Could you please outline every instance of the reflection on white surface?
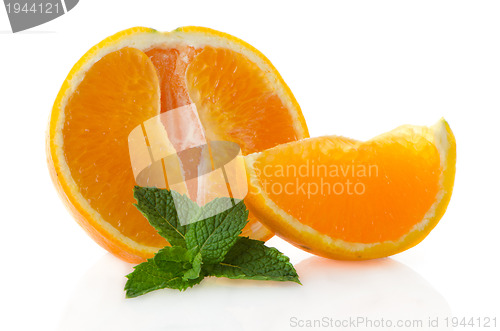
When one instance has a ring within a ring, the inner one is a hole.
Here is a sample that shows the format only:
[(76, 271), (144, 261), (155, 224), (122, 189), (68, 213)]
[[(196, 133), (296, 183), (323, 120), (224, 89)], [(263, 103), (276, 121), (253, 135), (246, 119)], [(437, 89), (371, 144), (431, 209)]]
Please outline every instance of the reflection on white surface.
[[(303, 284), (238, 280), (207, 278), (201, 284), (184, 292), (173, 290), (161, 290), (133, 299), (125, 299), (123, 288), (126, 280), (124, 276), (132, 271), (132, 265), (123, 262), (107, 254), (88, 271), (74, 291), (60, 325), (60, 330), (107, 330), (142, 330), (146, 331), (169, 330), (274, 330), (316, 329), (307, 327), (299, 328), (298, 323), (309, 323), (329, 321), (318, 329), (367, 330), (444, 330), (444, 327), (432, 328), (428, 326), (429, 317), (450, 316), (449, 307), (443, 297), (415, 272), (399, 262), (389, 259), (361, 262), (343, 262), (311, 257), (297, 264), (296, 268)], [(390, 320), (422, 320), (424, 327), (369, 327), (365, 324), (336, 328), (330, 319), (341, 320), (360, 317), (368, 319), (373, 323)]]

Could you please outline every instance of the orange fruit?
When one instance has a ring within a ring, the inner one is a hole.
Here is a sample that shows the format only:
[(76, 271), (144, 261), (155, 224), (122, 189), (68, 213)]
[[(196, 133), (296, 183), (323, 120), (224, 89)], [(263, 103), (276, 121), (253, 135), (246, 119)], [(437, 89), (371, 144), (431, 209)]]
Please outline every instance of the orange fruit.
[(264, 151), (245, 156), (249, 186), (249, 194), (246, 199), (247, 206), (263, 223), (278, 235), (300, 248), (318, 255), (335, 259), (358, 260), (384, 257), (406, 250), (423, 240), (436, 225), (445, 212), (451, 196), (455, 176), (456, 142), (452, 132), (446, 121), (442, 120), (430, 127), (404, 126), (364, 142), (336, 136), (306, 139), (277, 146)]
[[(256, 152), (287, 142), (308, 137), (308, 131), (299, 106), (287, 85), (267, 58), (250, 45), (230, 35), (202, 27), (184, 27), (169, 33), (162, 33), (152, 29), (139, 27), (126, 30), (107, 38), (89, 50), (73, 67), (63, 84), (52, 109), (47, 138), (47, 152), (49, 169), (53, 180), (66, 205), (82, 227), (102, 246), (117, 256), (129, 262), (139, 262), (150, 257), (167, 243), (135, 208), (132, 190), (135, 183), (130, 163), (127, 140), (129, 132), (144, 121), (163, 112), (195, 102), (207, 140), (225, 140), (238, 143), (244, 154)], [(262, 241), (270, 238), (273, 234), (252, 217), (243, 234)]]

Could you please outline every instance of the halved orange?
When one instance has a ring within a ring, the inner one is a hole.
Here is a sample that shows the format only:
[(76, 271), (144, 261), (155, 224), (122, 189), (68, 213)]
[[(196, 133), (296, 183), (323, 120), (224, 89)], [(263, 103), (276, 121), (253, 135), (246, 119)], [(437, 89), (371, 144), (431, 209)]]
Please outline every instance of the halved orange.
[(441, 120), (432, 127), (404, 126), (365, 142), (335, 136), (306, 139), (277, 146), (245, 157), (250, 188), (246, 201), (248, 208), (268, 227), (281, 237), (305, 250), (321, 256), (337, 259), (359, 260), (385, 257), (405, 250), (421, 242), (436, 225), (443, 215), (450, 200), (455, 177), (456, 145), (452, 131), (445, 121)]
[[(74, 66), (65, 80), (52, 109), (47, 140), (47, 153), (50, 172), (56, 187), (79, 224), (103, 247), (126, 261), (139, 262), (151, 256), (167, 244), (132, 205), (135, 201), (132, 192), (134, 181), (128, 152), (127, 137), (131, 130), (146, 120), (163, 112), (191, 103), (195, 103), (208, 140), (226, 140), (238, 143), (244, 154), (256, 152), (284, 143), (308, 137), (307, 127), (298, 104), (282, 78), (267, 58), (250, 45), (230, 35), (201, 27), (184, 27), (169, 33), (162, 33), (152, 29), (137, 27), (120, 32), (104, 40), (89, 50)], [(252, 217), (243, 234), (261, 240), (269, 239), (273, 234)]]

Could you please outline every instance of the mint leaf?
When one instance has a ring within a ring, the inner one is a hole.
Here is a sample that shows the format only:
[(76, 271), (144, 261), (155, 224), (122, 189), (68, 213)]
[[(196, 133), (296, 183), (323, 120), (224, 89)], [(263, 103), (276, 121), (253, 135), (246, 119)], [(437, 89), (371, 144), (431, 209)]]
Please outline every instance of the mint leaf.
[[(233, 199), (227, 198), (216, 198), (203, 207), (203, 211), (202, 215), (215, 215), (190, 225), (185, 237), (187, 248), (196, 253), (200, 253), (204, 264), (215, 264), (223, 261), (224, 257), (237, 240), (242, 230), (248, 221), (248, 212), (242, 200), (235, 204)], [(229, 209), (225, 208), (232, 205)]]
[(300, 284), (297, 273), (293, 266), (289, 261), (289, 258), (284, 255), (275, 248), (265, 246), (264, 242), (250, 239), (246, 237), (240, 237), (233, 247), (230, 249), (222, 263), (205, 268), (209, 276), (213, 276), (237, 279), (271, 280), (278, 281), (292, 281)]
[[(152, 188), (134, 187), (134, 196), (137, 200), (136, 206), (158, 232), (169, 241), (172, 246), (159, 250), (153, 258), (136, 266), (133, 272), (127, 275), (128, 280), (125, 286), (127, 298), (135, 297), (159, 289), (167, 288), (184, 290), (201, 282), (205, 276), (228, 277), (226, 278), (284, 281), (292, 281), (300, 284), (297, 273), (287, 257), (274, 248), (266, 247), (263, 242), (241, 237), (241, 231), (248, 222), (248, 212), (242, 200), (238, 203), (232, 198), (216, 198), (201, 208), (187, 197), (176, 192)], [(187, 220), (189, 225), (183, 226), (178, 219)]]
[(166, 247), (157, 252), (153, 260), (161, 271), (172, 273), (175, 276), (181, 276), (183, 280), (194, 279), (198, 278), (201, 271), (202, 259), (200, 253), (193, 257), (193, 253), (182, 247), (177, 246), (175, 247)]
[(202, 214), (203, 210), (196, 202), (192, 201), (189, 197), (185, 195), (181, 195), (181, 194), (175, 191), (170, 191), (172, 197), (175, 202), (174, 208), (176, 209), (179, 222), (182, 227), (182, 220), (187, 224), (193, 223), (203, 219)]
[(155, 263), (154, 259), (150, 259), (135, 267), (133, 272), (127, 275), (128, 280), (125, 286), (126, 296), (128, 298), (133, 298), (158, 289), (168, 288), (175, 289), (182, 291), (199, 283), (204, 278), (204, 274), (196, 278), (184, 280), (181, 272), (177, 265), (174, 269), (170, 269), (164, 264), (162, 269)]
[(189, 251), (182, 247), (178, 246), (172, 247), (166, 247), (157, 252), (153, 259), (157, 267), (162, 271), (170, 273), (174, 276), (179, 276), (183, 277), (185, 271), (191, 269), (191, 257)]
[(199, 277), (202, 271), (202, 258), (201, 254), (197, 253), (191, 262), (191, 268), (183, 273), (183, 280), (187, 281), (187, 280), (191, 279), (195, 279)]
[(149, 222), (158, 232), (162, 236), (173, 246), (177, 246), (186, 247), (185, 237), (188, 227), (180, 224), (176, 208), (174, 202), (173, 195), (177, 195), (178, 199), (178, 206), (182, 206), (179, 211), (184, 213), (189, 212), (196, 215), (200, 213), (198, 206), (186, 196), (182, 196), (178, 193), (174, 191), (165, 190), (154, 188), (134, 186), (134, 197), (137, 201), (136, 208), (147, 218)]

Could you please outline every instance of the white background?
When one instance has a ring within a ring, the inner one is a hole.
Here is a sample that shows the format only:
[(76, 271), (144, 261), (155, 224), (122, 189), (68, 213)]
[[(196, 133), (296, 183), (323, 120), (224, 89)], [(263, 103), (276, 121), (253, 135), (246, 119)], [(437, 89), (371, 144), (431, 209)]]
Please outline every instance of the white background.
[[(498, 258), (500, 178), (499, 174), (500, 48), (500, 3), (495, 1), (225, 1), (111, 1), (83, 0), (65, 16), (22, 33), (11, 34), (5, 10), (0, 8), (0, 46), (1, 176), (1, 291), (0, 330), (227, 330), (294, 329), (290, 319), (294, 316), (303, 320), (330, 317), (428, 318), (437, 315), (467, 317), (496, 316), (500, 325), (500, 294)], [(131, 266), (112, 257), (85, 235), (63, 206), (49, 178), (44, 148), (45, 130), (53, 102), (64, 79), (72, 66), (86, 50), (107, 36), (126, 28), (141, 25), (166, 31), (187, 25), (206, 26), (238, 36), (261, 50), (276, 66), (300, 103), (312, 136), (333, 134), (366, 139), (404, 124), (431, 125), (442, 116), (448, 120), (456, 136), (458, 157), (455, 189), (448, 211), (434, 231), (417, 247), (388, 259), (359, 263), (343, 263), (314, 258), (278, 239), (268, 242), (290, 256), (301, 276), (304, 285), (210, 280), (186, 292), (161, 291), (133, 300), (125, 300), (122, 288)]]

